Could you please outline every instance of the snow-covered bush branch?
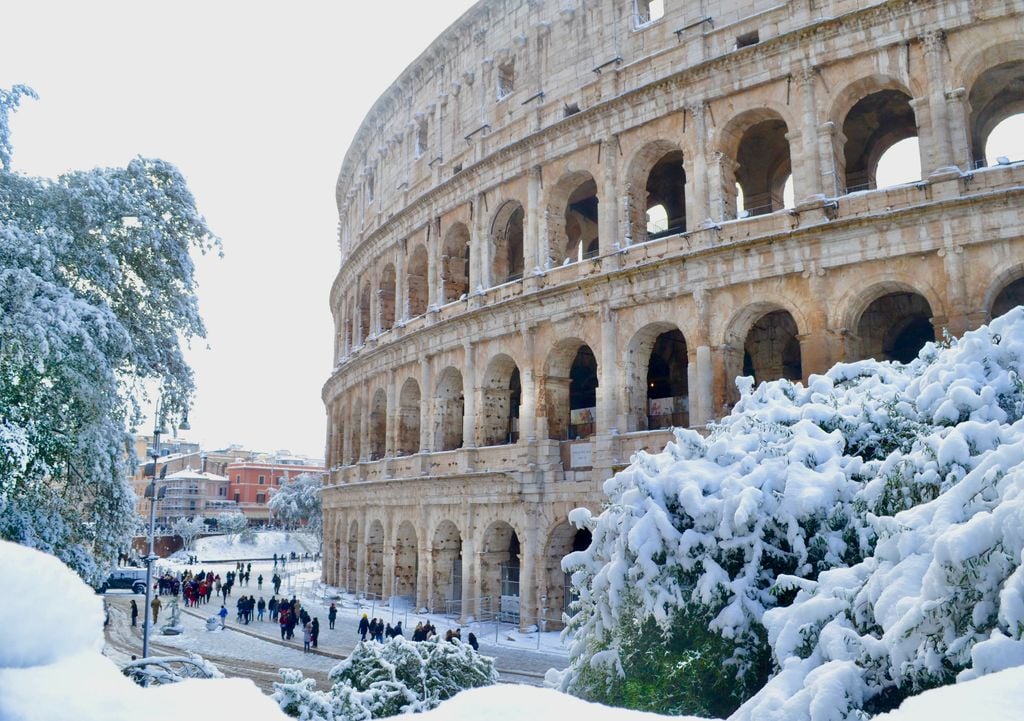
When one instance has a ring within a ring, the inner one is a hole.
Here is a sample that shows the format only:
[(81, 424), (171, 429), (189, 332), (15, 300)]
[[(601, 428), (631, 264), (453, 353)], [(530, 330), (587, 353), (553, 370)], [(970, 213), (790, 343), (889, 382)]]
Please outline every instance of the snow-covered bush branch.
[(219, 514), (216, 518), (218, 530), (225, 534), (229, 542), (232, 541), (234, 536), (242, 534), (248, 526), (248, 521), (245, 515), (239, 511), (230, 511)]
[(183, 545), (183, 550), (191, 550), (193, 542), (198, 535), (206, 531), (207, 527), (204, 519), (200, 514), (191, 518), (183, 517), (176, 519), (172, 525), (171, 530), (182, 539)]
[(320, 496), (321, 480), (318, 475), (304, 472), (272, 492), (268, 507), (271, 513), (289, 528), (304, 526), (319, 539), (322, 539), (322, 508)]
[(1020, 571), (1024, 532), (1024, 448), (1022, 362), (1024, 355), (1024, 310), (1019, 309), (943, 348), (931, 344), (908, 366), (870, 361), (838, 366), (804, 386), (784, 381), (742, 387), (741, 403), (705, 437), (681, 430), (662, 454), (639, 454), (630, 467), (605, 483), (610, 505), (597, 519), (574, 518), (593, 526), (593, 545), (563, 561), (581, 595), (569, 624), (575, 635), (572, 664), (561, 687), (583, 696), (655, 710), (725, 716), (753, 695), (734, 718), (752, 721), (773, 718), (785, 706), (787, 719), (839, 719), (890, 708), (910, 693), (1024, 659), (1024, 571)]

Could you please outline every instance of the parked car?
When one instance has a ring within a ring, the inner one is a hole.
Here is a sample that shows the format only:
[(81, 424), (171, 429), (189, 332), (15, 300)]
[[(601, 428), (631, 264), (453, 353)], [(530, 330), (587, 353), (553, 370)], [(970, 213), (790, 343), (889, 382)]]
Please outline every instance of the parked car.
[(144, 594), (146, 590), (146, 568), (119, 568), (112, 572), (106, 581), (96, 589), (98, 593), (102, 593), (109, 589), (131, 589), (134, 593)]

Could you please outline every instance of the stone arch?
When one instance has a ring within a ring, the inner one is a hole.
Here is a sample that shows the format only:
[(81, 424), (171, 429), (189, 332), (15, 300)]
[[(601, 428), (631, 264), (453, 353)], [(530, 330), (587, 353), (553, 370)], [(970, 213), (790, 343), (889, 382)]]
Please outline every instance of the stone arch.
[(455, 223), (448, 230), (445, 236), (441, 259), (441, 281), (443, 293), (443, 303), (455, 302), (469, 293), (470, 241), (470, 234), (468, 228), (462, 223)]
[(367, 596), (373, 598), (381, 598), (383, 594), (384, 541), (385, 537), (383, 524), (378, 518), (370, 522), (367, 530), (366, 547), (366, 564), (365, 571)]
[(855, 341), (851, 360), (870, 358), (908, 362), (915, 357), (926, 342), (935, 340), (935, 330), (931, 320), (934, 315), (933, 307), (927, 298), (911, 286), (896, 281), (877, 284), (859, 294), (854, 325)]
[[(1024, 43), (1016, 42), (988, 48), (973, 59), (968, 98), (970, 111), (969, 126), (969, 138), (971, 154), (977, 165), (991, 165), (995, 159), (986, 157), (986, 147), (989, 136), (1000, 123), (1010, 117), (1024, 113)], [(978, 70), (976, 66), (983, 66), (985, 70)]]
[(802, 363), (800, 354), (799, 337), (805, 320), (791, 304), (775, 299), (765, 298), (748, 303), (738, 310), (729, 322), (725, 335), (725, 346), (732, 350), (725, 355), (725, 367), (727, 380), (726, 399), (730, 404), (738, 401), (738, 392), (731, 380), (741, 375), (753, 376), (756, 383), (784, 378), (798, 381), (802, 376)]
[(981, 302), (980, 307), (989, 313), (989, 320), (1000, 316), (1017, 305), (1024, 304), (1024, 264), (1017, 264), (998, 274), (989, 285)]
[(427, 251), (423, 243), (416, 243), (410, 253), (407, 268), (406, 288), (407, 292), (407, 317), (412, 318), (426, 314), (429, 296), (428, 285), (429, 264)]
[(492, 269), (492, 284), (497, 285), (523, 278), (524, 268), (524, 234), (525, 212), (521, 203), (511, 199), (500, 206), (491, 225), (491, 241), (493, 246)]
[[(721, 151), (732, 163), (724, 165), (722, 177), (723, 218), (745, 217), (769, 213), (784, 207), (784, 190), (786, 182), (792, 172), (791, 154), (787, 134), (789, 130), (785, 112), (770, 106), (740, 112), (722, 130), (719, 144)], [(743, 209), (738, 207), (741, 193)]]
[(389, 330), (394, 327), (396, 315), (396, 272), (393, 264), (389, 263), (384, 267), (381, 275), (380, 290), (380, 325), (382, 331)]
[(417, 598), (418, 562), (418, 546), (416, 529), (411, 521), (406, 520), (399, 525), (395, 536), (394, 565), (395, 572), (393, 596), (399, 597), (408, 602), (410, 606), (414, 606)]
[(353, 519), (349, 525), (348, 534), (348, 544), (345, 574), (345, 581), (344, 586), (347, 591), (353, 593), (357, 592), (359, 584), (357, 575), (358, 563), (359, 535), (359, 524), (357, 520)]
[(491, 523), (483, 533), (480, 558), (480, 585), (481, 601), (489, 598), (490, 606), (504, 621), (518, 623), (519, 611), (521, 552), (521, 538), (511, 524), (505, 521), (499, 520)]
[(844, 192), (851, 192), (875, 188), (878, 162), (886, 151), (898, 142), (918, 135), (918, 123), (911, 101), (914, 96), (912, 90), (898, 79), (883, 75), (873, 75), (852, 81), (838, 93), (830, 114), (841, 133), (840, 141), (843, 147), (836, 147), (837, 176), (843, 184)]
[(463, 446), (463, 421), (465, 405), (463, 390), (463, 380), (461, 372), (453, 366), (448, 366), (439, 374), (434, 400), (435, 426), (435, 444), (440, 451), (454, 450)]
[(549, 610), (544, 614), (547, 621), (547, 630), (556, 630), (562, 626), (559, 620), (560, 614), (568, 612), (570, 603), (576, 599), (571, 589), (570, 575), (562, 570), (561, 560), (571, 552), (586, 550), (592, 541), (592, 533), (586, 529), (578, 529), (565, 519), (554, 526), (548, 534), (543, 558), (545, 587), (542, 592), (541, 607)]
[(482, 443), (487, 446), (516, 443), (518, 441), (520, 408), (522, 397), (520, 372), (517, 364), (508, 354), (498, 354), (491, 359), (482, 378), (482, 403), (478, 419), (481, 425)]
[(625, 364), (626, 400), (629, 411), (628, 431), (637, 431), (689, 425), (688, 350), (685, 338), (677, 325), (669, 322), (655, 322), (643, 327), (632, 337), (627, 346)]
[(584, 170), (567, 173), (550, 190), (547, 201), (547, 267), (553, 267), (595, 256), (599, 251), (598, 228), (598, 194), (596, 182), (592, 174)]
[(576, 337), (560, 341), (550, 352), (545, 366), (544, 385), (544, 402), (548, 426), (549, 438), (555, 440), (567, 440), (590, 437), (596, 430), (596, 392), (598, 385), (598, 368), (595, 355), (588, 344)]
[(435, 612), (443, 612), (450, 611), (453, 604), (460, 604), (462, 599), (462, 576), (463, 572), (462, 539), (460, 531), (456, 524), (449, 520), (442, 520), (433, 532), (431, 547), (433, 574), (431, 586), (433, 595), (429, 600), (431, 609)]
[(378, 388), (373, 395), (370, 410), (368, 434), (369, 440), (368, 459), (372, 461), (379, 460), (384, 457), (386, 450), (387, 426), (387, 400), (386, 393), (383, 388)]
[[(631, 159), (627, 173), (629, 219), (633, 241), (640, 242), (659, 237), (686, 232), (686, 174), (683, 165), (684, 158), (682, 149), (678, 144), (665, 140), (656, 140), (641, 147)], [(660, 206), (664, 211), (664, 229), (653, 226), (650, 213)]]
[(419, 452), (420, 448), (421, 409), (421, 394), (419, 384), (414, 378), (409, 377), (404, 381), (399, 395), (397, 424), (398, 422), (395, 455), (411, 455)]

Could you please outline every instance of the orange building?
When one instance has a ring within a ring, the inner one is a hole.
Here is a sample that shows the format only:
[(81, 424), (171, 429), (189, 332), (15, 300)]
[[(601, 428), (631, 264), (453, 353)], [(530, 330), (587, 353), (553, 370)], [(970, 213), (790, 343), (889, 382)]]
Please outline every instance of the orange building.
[(286, 457), (265, 460), (238, 460), (228, 464), (224, 472), (228, 479), (227, 499), (235, 502), (237, 508), (245, 514), (251, 524), (270, 521), (270, 513), (267, 505), (273, 489), (279, 488), (302, 473), (324, 474), (327, 469), (321, 464), (313, 464), (306, 459)]

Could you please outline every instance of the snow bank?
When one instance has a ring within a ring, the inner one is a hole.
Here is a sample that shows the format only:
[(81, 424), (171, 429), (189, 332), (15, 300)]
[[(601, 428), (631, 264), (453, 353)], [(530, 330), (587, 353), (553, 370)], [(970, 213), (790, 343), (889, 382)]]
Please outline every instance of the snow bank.
[(223, 560), (239, 560), (261, 558), (270, 558), (275, 554), (287, 557), (293, 552), (298, 554), (313, 553), (318, 550), (318, 543), (311, 534), (300, 532), (266, 531), (255, 533), (253, 543), (244, 542), (237, 538), (220, 535), (201, 538), (196, 540), (192, 551), (177, 554), (197, 555), (201, 562), (209, 562)]
[(712, 675), (733, 674), (731, 692), (739, 702), (754, 695), (733, 717), (738, 721), (836, 721), (886, 709), (909, 694), (994, 672), (1024, 662), (1024, 350), (1024, 309), (1019, 308), (946, 346), (929, 344), (910, 365), (869, 361), (840, 365), (802, 385), (782, 380), (757, 387), (741, 382), (742, 400), (706, 437), (680, 429), (662, 454), (637, 453), (630, 467), (605, 483), (610, 504), (598, 518), (573, 517), (593, 529), (593, 543), (562, 562), (581, 592), (569, 629), (575, 632), (570, 668), (560, 686), (595, 699), (629, 679), (631, 658), (647, 641), (649, 620), (674, 646), (707, 628), (714, 638), (698, 640), (688, 660), (665, 658), (659, 668), (669, 674), (715, 652)]
[[(274, 702), (249, 681), (240, 679), (192, 680), (168, 686), (144, 689), (124, 677), (114, 663), (99, 653), (103, 645), (102, 600), (56, 558), (10, 542), (0, 541), (0, 568), (4, 569), (5, 597), (16, 599), (23, 612), (23, 623), (12, 616), (14, 608), (0, 627), (0, 719), (7, 721), (132, 721), (175, 721), (192, 716), (197, 707), (217, 718), (238, 717), (260, 721), (283, 721), (287, 719)], [(26, 634), (26, 623), (33, 631)]]

